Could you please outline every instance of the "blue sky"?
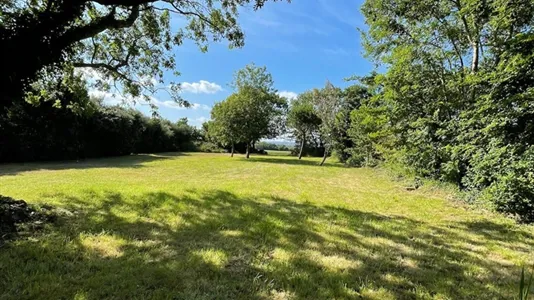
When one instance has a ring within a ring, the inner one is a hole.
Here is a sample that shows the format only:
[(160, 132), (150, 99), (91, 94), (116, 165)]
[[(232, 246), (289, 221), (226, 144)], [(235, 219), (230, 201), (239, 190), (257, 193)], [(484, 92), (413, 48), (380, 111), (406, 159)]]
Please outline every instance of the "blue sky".
[[(245, 45), (242, 49), (229, 49), (227, 43), (211, 44), (207, 53), (201, 53), (193, 43), (185, 43), (176, 50), (177, 67), (182, 76), (176, 78), (169, 71), (164, 79), (170, 81), (182, 82), (182, 97), (193, 104), (193, 108), (186, 109), (172, 104), (165, 93), (155, 95), (161, 116), (173, 121), (186, 117), (192, 125), (199, 126), (210, 117), (210, 111), (213, 104), (223, 100), (232, 93), (229, 84), (235, 71), (252, 62), (261, 66), (265, 66), (272, 75), (277, 89), (284, 95), (291, 96), (313, 88), (322, 87), (327, 80), (340, 87), (350, 85), (342, 79), (353, 75), (365, 75), (373, 69), (373, 65), (363, 57), (358, 28), (365, 29), (364, 19), (360, 12), (361, 0), (293, 0), (290, 4), (286, 2), (268, 2), (263, 9), (254, 12), (251, 7), (242, 9), (239, 18), (240, 24), (246, 36)], [(136, 105), (141, 111), (150, 114), (148, 106)]]

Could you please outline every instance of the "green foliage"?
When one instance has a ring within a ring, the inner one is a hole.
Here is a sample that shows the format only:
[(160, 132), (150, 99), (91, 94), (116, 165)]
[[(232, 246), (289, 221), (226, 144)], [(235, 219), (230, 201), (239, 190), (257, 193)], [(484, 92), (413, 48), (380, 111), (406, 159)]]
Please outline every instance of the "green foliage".
[(69, 83), (68, 88), (63, 84), (55, 86), (56, 90), (42, 93), (42, 99), (37, 99), (36, 103), (26, 102), (15, 105), (4, 114), (0, 114), (0, 162), (78, 159), (92, 157), (127, 155), (134, 153), (148, 153), (168, 151), (192, 151), (196, 149), (194, 143), (199, 137), (199, 133), (183, 119), (175, 123), (157, 118), (148, 118), (137, 110), (116, 106), (104, 106), (94, 99), (90, 100), (84, 86), (74, 86)]
[(226, 100), (216, 104), (212, 112), (212, 121), (207, 125), (210, 137), (215, 141), (225, 146), (232, 145), (239, 143), (245, 143), (247, 148), (247, 154), (252, 144), (264, 138), (274, 137), (280, 134), (283, 129), (280, 125), (283, 117), (287, 108), (287, 103), (286, 99), (279, 97), (274, 89), (273, 84), (272, 77), (267, 71), (265, 67), (257, 67), (252, 64), (236, 72), (234, 83), (236, 92), (229, 96)]
[(357, 165), (353, 159), (356, 153), (352, 153), (355, 146), (349, 132), (352, 126), (352, 122), (351, 113), (360, 107), (363, 101), (369, 98), (371, 95), (367, 87), (359, 84), (355, 84), (348, 87), (342, 91), (342, 98), (339, 112), (336, 117), (335, 128), (335, 141), (333, 147), (333, 153), (339, 161), (351, 165)]
[(255, 145), (258, 150), (266, 150), (285, 151), (290, 151), (290, 149), (288, 146), (281, 144), (270, 143), (263, 141), (261, 142), (255, 144), (257, 145)]
[(208, 153), (224, 153), (227, 151), (226, 150), (220, 147), (215, 143), (202, 141), (203, 142), (198, 142), (196, 148), (197, 146), (198, 151)]
[(323, 160), (321, 164), (322, 165), (332, 150), (336, 139), (336, 117), (341, 107), (341, 90), (335, 87), (328, 81), (323, 89), (314, 89), (311, 93), (311, 99), (315, 113), (320, 120), (320, 125), (318, 126), (318, 130), (322, 144), (324, 148)]
[(463, 0), (455, 1), (408, 1), (379, 0), (366, 2), (362, 9), (369, 27), (368, 33), (364, 34), (364, 45), (370, 58), (388, 67), (386, 73), (364, 83), (372, 92), (372, 97), (351, 113), (351, 124), (348, 132), (353, 145), (345, 152), (350, 154), (347, 160), (356, 165), (373, 165), (380, 161), (404, 165), (412, 174), (456, 183), (459, 187), (492, 204), (497, 210), (514, 216), (523, 221), (534, 222), (533, 151), (534, 81), (534, 39), (530, 29), (534, 24), (534, 7), (531, 1), (517, 1), (513, 3), (504, 0), (480, 1)]
[(267, 70), (266, 66), (261, 67), (257, 66), (253, 63), (247, 65), (242, 69), (235, 72), (234, 77), (232, 84), (231, 84), (235, 91), (238, 91), (250, 87), (257, 89), (260, 89), (267, 93), (275, 93), (274, 82), (271, 74)]
[[(268, 0), (196, 0), (192, 1), (170, 0), (102, 0), (98, 1), (82, 0), (39, 0), (35, 1), (0, 1), (0, 48), (9, 54), (1, 57), (0, 81), (6, 85), (0, 98), (0, 108), (7, 107), (17, 101), (21, 101), (30, 84), (47, 73), (61, 73), (64, 68), (77, 68), (92, 75), (95, 85), (102, 89), (118, 86), (131, 100), (142, 99), (149, 101), (162, 82), (165, 70), (175, 71), (176, 63), (173, 47), (180, 46), (186, 39), (196, 43), (202, 51), (207, 51), (208, 42), (226, 40), (230, 47), (242, 47), (244, 43), (244, 34), (237, 21), (239, 7), (250, 5), (256, 10), (262, 7)], [(179, 84), (173, 82), (169, 90), (173, 99), (181, 104), (188, 105), (179, 95)], [(180, 23), (186, 24), (180, 28), (175, 27)], [(179, 19), (186, 22), (174, 22)]]
[(313, 92), (306, 92), (299, 95), (297, 99), (293, 100), (287, 115), (287, 126), (293, 130), (293, 135), (300, 143), (299, 158), (302, 157), (306, 144), (306, 140), (312, 138), (314, 134), (318, 136), (318, 131), (322, 121), (315, 110), (313, 100)]

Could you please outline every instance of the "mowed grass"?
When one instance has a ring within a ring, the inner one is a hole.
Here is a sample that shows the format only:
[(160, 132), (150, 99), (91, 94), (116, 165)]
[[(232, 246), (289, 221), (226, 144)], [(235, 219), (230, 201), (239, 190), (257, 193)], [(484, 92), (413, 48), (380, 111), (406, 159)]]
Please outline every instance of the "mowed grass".
[(39, 205), (49, 204), (62, 209), (60, 220), (38, 233), (11, 242), (0, 249), (0, 299), (372, 299), (512, 299), (517, 295), (521, 265), (533, 262), (534, 228), (517, 224), (500, 216), (471, 209), (447, 198), (447, 193), (425, 187), (416, 191), (407, 191), (402, 183), (393, 181), (380, 170), (346, 168), (333, 163), (318, 168), (319, 159), (307, 158), (299, 161), (292, 157), (276, 156), (253, 156), (250, 160), (219, 154), (160, 154), (91, 160), (80, 162), (0, 165), (0, 193)]

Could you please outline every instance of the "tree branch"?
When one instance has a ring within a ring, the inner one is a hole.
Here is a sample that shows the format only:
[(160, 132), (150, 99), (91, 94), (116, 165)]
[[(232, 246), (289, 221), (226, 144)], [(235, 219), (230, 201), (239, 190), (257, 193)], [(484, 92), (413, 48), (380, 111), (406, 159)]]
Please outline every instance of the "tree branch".
[(133, 7), (130, 13), (126, 19), (116, 19), (116, 6), (110, 12), (110, 13), (103, 17), (98, 18), (94, 20), (90, 23), (84, 26), (72, 28), (63, 37), (65, 45), (69, 45), (75, 42), (90, 38), (108, 29), (120, 29), (129, 27), (133, 25), (133, 24), (139, 16), (139, 6), (135, 6), (137, 7)]
[(95, 2), (101, 5), (111, 5), (124, 6), (131, 7), (157, 2), (161, 0), (90, 0), (91, 2)]
[(121, 66), (120, 67), (121, 64), (114, 66), (104, 63), (92, 63), (80, 62), (76, 62), (71, 65), (76, 68), (89, 68), (100, 69), (104, 69), (111, 72), (115, 74), (122, 79), (126, 81), (132, 82), (134, 81), (118, 70)]

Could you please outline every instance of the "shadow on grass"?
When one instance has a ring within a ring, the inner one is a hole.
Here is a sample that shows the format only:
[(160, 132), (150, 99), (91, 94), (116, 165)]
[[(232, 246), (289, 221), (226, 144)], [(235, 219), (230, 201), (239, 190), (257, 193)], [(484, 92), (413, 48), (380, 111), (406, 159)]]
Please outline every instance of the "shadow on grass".
[[(266, 156), (252, 156), (248, 159), (243, 158), (241, 159), (250, 162), (261, 163), (284, 164), (288, 165), (315, 166), (320, 166), (320, 160), (311, 160), (304, 158), (300, 160), (296, 157), (291, 156), (287, 156), (284, 158), (277, 158), (276, 156), (272, 157)], [(323, 167), (343, 167), (341, 164), (331, 163), (327, 160)]]
[(135, 154), (127, 156), (123, 156), (87, 159), (76, 161), (57, 161), (37, 162), (8, 164), (0, 164), (0, 176), (17, 175), (24, 172), (39, 170), (56, 170), (79, 169), (106, 168), (137, 168), (142, 167), (142, 164), (150, 162), (174, 157), (188, 155), (184, 153), (161, 153), (157, 154)]
[[(322, 299), (407, 299), (424, 298), (473, 299), (481, 296), (485, 299), (509, 299), (516, 291), (517, 269), (509, 264), (488, 258), (482, 248), (465, 249), (458, 241), (475, 244), (477, 235), (485, 230), (494, 231), (494, 223), (460, 224), (454, 230), (403, 217), (385, 215), (333, 207), (324, 207), (273, 197), (244, 198), (222, 190), (198, 191), (192, 190), (179, 197), (168, 193), (158, 192), (132, 196), (111, 192), (99, 193), (89, 192), (79, 197), (60, 195), (73, 215), (63, 216), (60, 225), (48, 228), (46, 233), (33, 239), (16, 241), (0, 250), (0, 289), (5, 299), (38, 298), (44, 299), (75, 298), (100, 299), (104, 298), (141, 299), (263, 299), (267, 298)], [(507, 243), (514, 244), (531, 243), (534, 237), (510, 233)]]

